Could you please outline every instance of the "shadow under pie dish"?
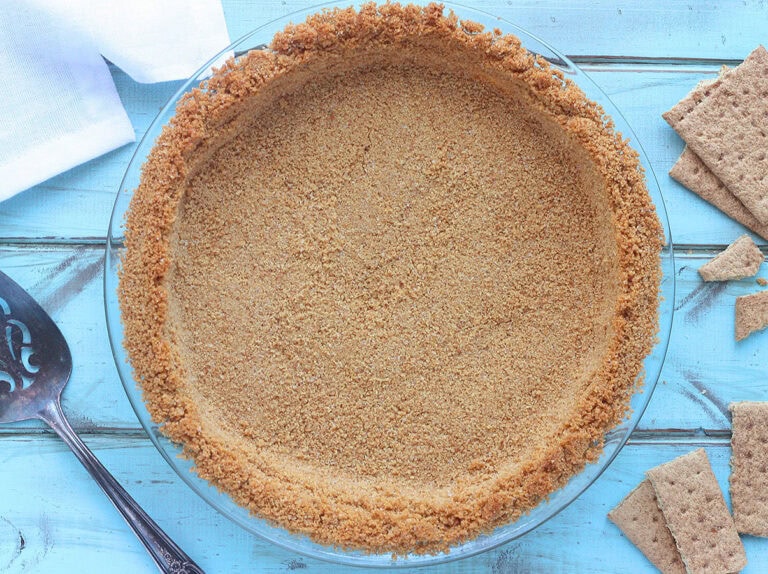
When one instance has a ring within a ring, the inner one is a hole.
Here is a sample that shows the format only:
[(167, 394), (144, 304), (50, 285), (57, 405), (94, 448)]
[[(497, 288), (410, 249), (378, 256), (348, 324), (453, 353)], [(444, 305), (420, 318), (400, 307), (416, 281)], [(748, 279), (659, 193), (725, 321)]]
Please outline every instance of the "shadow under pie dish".
[[(588, 484), (573, 481), (590, 462), (608, 463), (628, 435), (629, 406), (641, 413), (650, 393), (637, 405), (630, 403), (658, 330), (664, 232), (647, 189), (638, 155), (558, 66), (532, 54), (517, 38), (461, 20), (436, 5), (421, 7), (391, 4), (320, 12), (275, 34), (268, 49), (250, 50), (181, 97), (148, 155), (125, 215), (124, 238), (112, 222), (107, 284), (119, 265), (119, 326), (110, 318), (113, 349), (123, 345), (152, 421), (194, 464), (195, 472), (251, 513), (316, 545), (377, 556), (473, 553), (504, 541), (492, 534), (537, 513), (543, 500), (572, 486), (570, 499)], [(645, 384), (655, 384), (667, 340), (662, 347)], [(604, 440), (619, 428), (621, 438)]]

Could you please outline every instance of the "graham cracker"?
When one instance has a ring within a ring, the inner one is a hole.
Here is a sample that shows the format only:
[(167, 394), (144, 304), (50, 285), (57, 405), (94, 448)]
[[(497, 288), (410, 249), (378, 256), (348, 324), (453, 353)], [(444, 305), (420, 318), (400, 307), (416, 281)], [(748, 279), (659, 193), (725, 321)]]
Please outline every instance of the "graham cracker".
[(688, 573), (728, 573), (740, 571), (746, 564), (745, 551), (712, 470), (706, 453), (703, 449), (699, 449), (648, 471), (647, 475), (655, 491), (659, 507), (674, 538)]
[[(762, 224), (688, 146), (686, 146), (678, 160), (669, 172), (671, 177), (739, 223), (764, 238), (768, 240), (768, 225)], [(718, 86), (730, 69), (723, 65), (717, 78), (699, 82), (693, 90), (675, 106), (661, 115), (673, 128)]]
[(736, 280), (755, 276), (764, 260), (762, 252), (748, 235), (742, 235), (717, 256), (699, 268), (699, 273), (704, 281), (717, 281)]
[(731, 442), (732, 450), (731, 463), (730, 490), (736, 528), (739, 532), (768, 538), (768, 402), (739, 402), (728, 405), (732, 416), (732, 435)]
[(671, 177), (740, 224), (764, 238), (768, 240), (768, 226), (761, 223), (744, 205), (711, 171), (704, 163), (687, 145), (682, 154), (669, 173)]
[(701, 80), (687, 95), (668, 111), (663, 113), (662, 116), (673, 129), (677, 130), (677, 125), (681, 121), (720, 84), (723, 78), (731, 69), (724, 65), (720, 70), (718, 77), (710, 80)]
[(657, 503), (655, 492), (650, 482), (646, 479), (624, 498), (621, 503), (608, 513), (608, 518), (617, 525), (626, 536), (663, 574), (685, 574), (686, 570), (676, 546), (675, 541), (666, 525), (665, 519)]
[(709, 94), (695, 104), (686, 108), (687, 113), (676, 115), (673, 127), (692, 149), (722, 182), (733, 192), (761, 223), (768, 224), (768, 159), (766, 151), (768, 143), (768, 128), (764, 118), (768, 111), (768, 52), (760, 45), (737, 67), (727, 73), (708, 89)]
[(763, 291), (749, 295), (736, 298), (735, 313), (735, 336), (737, 341), (745, 338), (754, 332), (764, 329), (768, 326), (768, 291)]

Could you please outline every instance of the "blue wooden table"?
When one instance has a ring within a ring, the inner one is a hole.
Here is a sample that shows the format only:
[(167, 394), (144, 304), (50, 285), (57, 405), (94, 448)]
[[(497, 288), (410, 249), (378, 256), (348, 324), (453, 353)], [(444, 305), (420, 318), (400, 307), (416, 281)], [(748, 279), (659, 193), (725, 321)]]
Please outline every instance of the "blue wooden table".
[[(703, 286), (696, 269), (745, 230), (670, 179), (667, 173), (684, 146), (660, 116), (700, 80), (714, 77), (722, 64), (736, 64), (760, 43), (768, 43), (768, 2), (749, 0), (725, 3), (592, 0), (588, 2), (485, 0), (474, 5), (520, 25), (572, 57), (613, 100), (622, 111), (648, 155), (665, 197), (675, 246), (677, 288), (676, 313), (668, 356), (658, 387), (634, 437), (603, 476), (566, 510), (528, 535), (484, 555), (421, 571), (426, 573), (471, 572), (652, 572), (656, 571), (606, 518), (606, 513), (643, 478), (645, 470), (700, 446), (706, 449), (723, 490), (727, 492), (730, 453), (728, 403), (733, 400), (768, 400), (768, 331), (736, 344), (733, 338), (735, 297), (761, 289), (753, 279)], [(79, 434), (115, 476), (181, 546), (208, 572), (354, 571), (302, 557), (262, 541), (227, 520), (196, 496), (166, 464), (140, 427), (120, 383), (107, 340), (103, 306), (102, 280), (105, 233), (119, 181), (135, 147), (129, 145), (48, 181), (0, 204), (0, 267), (28, 289), (55, 318), (72, 347), (74, 370), (63, 404)], [(0, 572), (138, 573), (155, 571), (150, 558), (98, 488), (59, 439), (39, 424), (0, 425)], [(140, 85), (113, 67), (113, 78), (139, 138), (180, 83)], [(313, 4), (299, 0), (267, 1), (223, 0), (227, 23), (232, 39), (268, 21)], [(744, 537), (749, 563), (745, 572), (768, 572), (768, 540)], [(768, 278), (768, 265), (760, 273)]]

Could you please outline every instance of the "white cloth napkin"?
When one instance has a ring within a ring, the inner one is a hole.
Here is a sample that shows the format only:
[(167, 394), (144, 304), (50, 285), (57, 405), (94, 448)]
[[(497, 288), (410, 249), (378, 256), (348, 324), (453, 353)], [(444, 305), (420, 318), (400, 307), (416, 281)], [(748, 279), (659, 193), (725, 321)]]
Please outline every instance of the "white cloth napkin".
[(156, 82), (188, 78), (213, 55), (230, 44), (220, 0), (138, 0), (113, 2), (101, 0), (3, 0), (0, 12), (0, 69), (4, 73), (0, 86), (0, 201), (68, 169), (135, 140), (135, 134), (117, 93), (108, 67), (102, 55), (140, 82)]

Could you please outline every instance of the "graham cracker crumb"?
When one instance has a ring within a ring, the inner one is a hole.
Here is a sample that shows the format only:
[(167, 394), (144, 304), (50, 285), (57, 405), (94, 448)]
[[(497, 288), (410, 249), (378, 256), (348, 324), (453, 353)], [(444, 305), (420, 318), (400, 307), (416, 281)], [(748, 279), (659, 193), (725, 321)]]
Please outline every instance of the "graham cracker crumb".
[(150, 155), (128, 214), (119, 293), (128, 354), (152, 416), (195, 462), (196, 472), (261, 517), (324, 544), (376, 552), (439, 552), (521, 516), (600, 454), (604, 433), (623, 419), (656, 330), (662, 230), (645, 187), (636, 153), (605, 119), (602, 110), (557, 71), (524, 50), (517, 38), (489, 33), (434, 6), (366, 5), (359, 10), (327, 10), (276, 35), (269, 50), (255, 51), (225, 65), (208, 82), (185, 97)]

